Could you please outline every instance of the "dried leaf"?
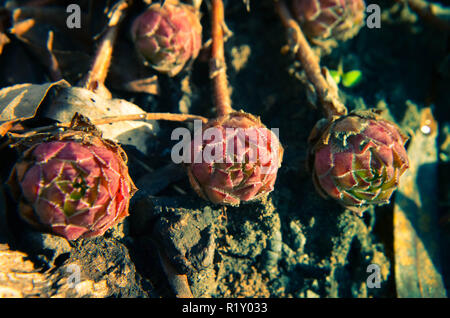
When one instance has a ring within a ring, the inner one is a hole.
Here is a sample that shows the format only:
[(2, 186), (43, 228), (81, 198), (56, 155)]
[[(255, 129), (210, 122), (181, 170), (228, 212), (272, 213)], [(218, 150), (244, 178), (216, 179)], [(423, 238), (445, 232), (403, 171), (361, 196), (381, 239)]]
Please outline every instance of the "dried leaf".
[(410, 143), (408, 150), (410, 161), (410, 167), (402, 177), (399, 188), (396, 195), (394, 211), (394, 242), (396, 286), (398, 297), (446, 297), (446, 293), (441, 270), (441, 260), (439, 256), (439, 235), (437, 220), (438, 215), (437, 180), (437, 172), (438, 154), (436, 138), (437, 134), (437, 127), (429, 109), (424, 109), (421, 114), (423, 119), (421, 127), (416, 131)]
[[(86, 89), (77, 87), (69, 87), (61, 90), (61, 91), (42, 112), (42, 116), (63, 122), (69, 122), (77, 111), (92, 120), (107, 117), (122, 115), (142, 114), (144, 112), (141, 108), (134, 104), (122, 99), (107, 99)], [(126, 145), (132, 145), (145, 154), (147, 153), (148, 141), (151, 136), (158, 130), (158, 126), (156, 122), (131, 121), (125, 121), (102, 125), (98, 125), (98, 129), (102, 131), (104, 138), (110, 139)]]
[(3, 136), (15, 123), (32, 118), (35, 116), (37, 110), (51, 89), (55, 87), (66, 87), (70, 86), (66, 81), (62, 80), (61, 81), (39, 85), (31, 84), (20, 84), (4, 88), (0, 90), (0, 136)]

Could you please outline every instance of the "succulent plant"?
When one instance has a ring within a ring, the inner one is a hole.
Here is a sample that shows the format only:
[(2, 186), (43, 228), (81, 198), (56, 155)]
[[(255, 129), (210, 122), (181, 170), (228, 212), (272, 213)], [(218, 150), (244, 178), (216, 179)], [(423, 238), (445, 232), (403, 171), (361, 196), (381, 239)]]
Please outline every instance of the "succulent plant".
[(363, 23), (365, 8), (364, 0), (292, 0), (292, 8), (295, 18), (300, 22), (305, 33), (309, 37), (323, 39), (333, 37), (339, 40), (346, 40), (356, 35)]
[(395, 124), (381, 118), (378, 114), (368, 111), (363, 112), (353, 112), (346, 116), (341, 117), (333, 121), (318, 131), (314, 131), (309, 139), (312, 143), (310, 163), (312, 167), (314, 184), (319, 193), (326, 197), (334, 198), (342, 205), (360, 214), (366, 209), (369, 204), (383, 204), (388, 203), (392, 194), (396, 189), (401, 176), (406, 170), (409, 164), (407, 154), (404, 145), (407, 139)]
[(126, 163), (127, 159), (125, 152), (113, 142), (102, 139), (98, 133), (74, 130), (69, 130), (27, 142), (26, 149), (18, 162), (14, 166), (8, 182), (14, 197), (19, 203), (18, 211), (23, 220), (39, 229), (46, 230), (71, 240), (81, 237), (85, 238), (101, 235), (128, 215), (129, 202), (136, 189), (129, 175)]
[(189, 179), (194, 190), (203, 198), (218, 204), (239, 205), (241, 201), (252, 201), (264, 197), (273, 190), (277, 174), (283, 155), (283, 149), (277, 136), (263, 125), (259, 119), (241, 111), (228, 114), (210, 122), (203, 127), (202, 132), (203, 141), (197, 145), (195, 139), (191, 144), (191, 163), (187, 166)]
[(166, 1), (163, 5), (156, 3), (152, 4), (148, 9), (134, 20), (131, 30), (132, 37), (137, 51), (144, 61), (149, 64), (158, 71), (169, 75), (174, 76), (180, 72), (188, 61), (197, 57), (201, 47), (201, 39), (202, 27), (199, 20), (199, 16), (195, 9), (190, 5), (179, 3), (176, 1)]

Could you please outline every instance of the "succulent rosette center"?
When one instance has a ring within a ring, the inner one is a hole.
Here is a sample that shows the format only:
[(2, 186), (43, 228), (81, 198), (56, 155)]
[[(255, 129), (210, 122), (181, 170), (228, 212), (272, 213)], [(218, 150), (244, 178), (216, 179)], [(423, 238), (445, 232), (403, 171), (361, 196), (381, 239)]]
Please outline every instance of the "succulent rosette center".
[(371, 113), (353, 113), (347, 116), (342, 117), (332, 122), (325, 128), (323, 133), (313, 147), (314, 158), (313, 163), (313, 179), (317, 189), (324, 197), (331, 197), (337, 200), (346, 207), (360, 213), (369, 204), (383, 204), (388, 203), (392, 194), (396, 190), (400, 177), (408, 167), (408, 158), (404, 145), (407, 139), (394, 124)]
[(191, 184), (196, 192), (202, 197), (214, 203), (233, 205), (239, 205), (241, 201), (252, 201), (264, 197), (273, 190), (278, 169), (281, 164), (283, 153), (283, 149), (277, 136), (263, 125), (258, 118), (243, 112), (235, 112), (209, 123), (202, 128), (202, 140), (198, 145), (194, 139), (191, 144), (191, 162), (188, 166), (188, 173)]
[(19, 211), (24, 220), (36, 226), (46, 228), (57, 234), (72, 240), (81, 237), (91, 237), (101, 235), (108, 229), (128, 215), (129, 201), (134, 190), (126, 165), (121, 153), (111, 144), (105, 142), (100, 138), (91, 136), (90, 142), (79, 140), (58, 140), (40, 143), (33, 146), (26, 151), (22, 160), (15, 165), (10, 180), (12, 187), (17, 189), (21, 192)]

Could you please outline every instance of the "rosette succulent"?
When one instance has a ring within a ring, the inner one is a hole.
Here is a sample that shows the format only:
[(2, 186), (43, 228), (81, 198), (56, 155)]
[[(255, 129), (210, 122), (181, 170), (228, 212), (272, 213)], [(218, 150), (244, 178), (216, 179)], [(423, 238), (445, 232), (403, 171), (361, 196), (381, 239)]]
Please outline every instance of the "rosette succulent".
[(211, 121), (202, 128), (202, 140), (197, 144), (195, 137), (191, 144), (191, 163), (187, 166), (189, 179), (194, 190), (203, 198), (217, 204), (238, 205), (242, 202), (256, 200), (265, 196), (273, 190), (277, 174), (283, 155), (283, 149), (277, 136), (263, 125), (259, 119), (249, 114), (242, 112), (234, 112)]
[(292, 9), (295, 17), (301, 24), (305, 34), (311, 38), (325, 39), (331, 36), (339, 40), (346, 40), (357, 34), (363, 23), (365, 8), (364, 0), (292, 0)]
[(152, 4), (147, 10), (136, 18), (132, 24), (131, 33), (137, 52), (143, 59), (147, 63), (160, 72), (169, 74), (171, 76), (178, 74), (189, 60), (196, 58), (201, 48), (201, 40), (202, 28), (200, 23), (199, 16), (193, 6), (172, 1), (166, 1), (163, 6), (157, 3)]
[(392, 194), (396, 190), (400, 177), (408, 167), (408, 158), (404, 145), (407, 140), (395, 124), (384, 119), (372, 112), (353, 112), (346, 116), (341, 117), (328, 124), (323, 128), (320, 136), (312, 146), (311, 160), (314, 183), (318, 192), (324, 196), (333, 198), (346, 207), (361, 214), (369, 204), (383, 204), (388, 203)]
[(101, 235), (128, 215), (129, 201), (136, 189), (128, 173), (126, 153), (119, 146), (98, 136), (84, 132), (68, 130), (67, 131), (33, 143), (27, 149), (19, 161), (15, 164), (8, 182), (15, 198), (19, 203), (19, 213), (23, 220), (39, 229), (47, 230), (70, 240), (97, 236)]

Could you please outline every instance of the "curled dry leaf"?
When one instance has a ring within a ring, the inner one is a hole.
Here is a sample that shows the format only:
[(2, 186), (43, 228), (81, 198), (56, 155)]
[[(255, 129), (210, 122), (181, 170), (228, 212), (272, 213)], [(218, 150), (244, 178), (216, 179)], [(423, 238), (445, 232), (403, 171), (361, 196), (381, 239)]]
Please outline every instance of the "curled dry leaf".
[[(40, 116), (63, 122), (70, 122), (76, 112), (80, 113), (92, 120), (95, 119), (119, 115), (128, 115), (145, 113), (136, 105), (121, 99), (106, 99), (86, 89), (71, 86), (65, 80), (56, 82), (39, 85), (31, 84), (20, 84), (0, 90), (0, 136), (4, 135), (15, 123), (35, 117), (39, 108)], [(127, 145), (132, 145), (142, 152), (147, 153), (148, 138), (156, 132), (158, 127), (156, 122), (124, 121), (98, 126), (104, 138), (114, 140)]]
[(35, 116), (37, 110), (51, 89), (54, 88), (68, 87), (70, 86), (66, 81), (62, 80), (54, 83), (46, 83), (41, 85), (31, 84), (20, 84), (4, 88), (0, 90), (0, 136), (3, 136), (15, 123), (32, 118)]
[[(49, 104), (42, 113), (43, 116), (62, 122), (66, 122), (70, 121), (76, 111), (93, 120), (100, 118), (121, 115), (143, 114), (144, 112), (141, 108), (134, 104), (122, 99), (107, 99), (96, 94), (84, 88), (70, 87), (62, 90)], [(129, 121), (125, 121), (102, 125), (98, 125), (98, 129), (103, 132), (103, 138), (115, 140), (122, 144), (132, 145), (142, 152), (147, 153), (148, 138), (154, 134), (158, 130), (158, 126), (156, 122)]]

